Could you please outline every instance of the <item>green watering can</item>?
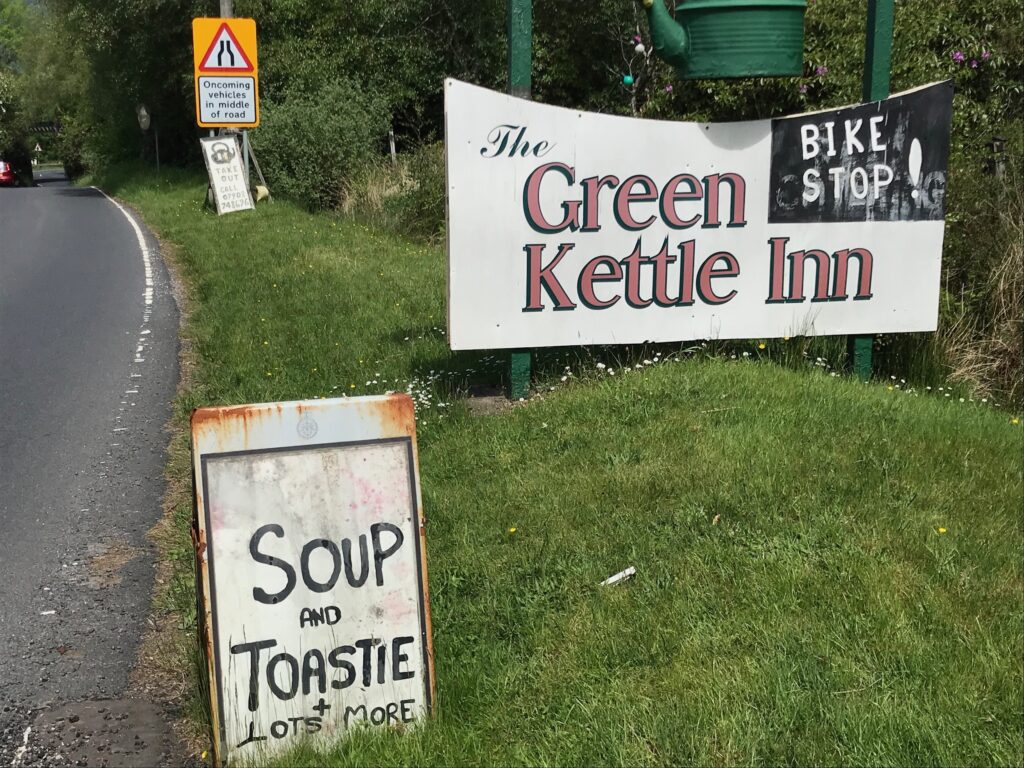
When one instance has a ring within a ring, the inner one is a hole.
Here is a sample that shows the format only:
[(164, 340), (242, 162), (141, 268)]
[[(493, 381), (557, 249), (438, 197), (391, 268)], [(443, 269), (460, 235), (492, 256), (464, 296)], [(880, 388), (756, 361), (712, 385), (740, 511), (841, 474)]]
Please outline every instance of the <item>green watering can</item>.
[(681, 0), (672, 18), (662, 0), (642, 0), (648, 16), (654, 51), (662, 59), (673, 66), (683, 79), (748, 77), (755, 76), (796, 76), (803, 73), (803, 23), (806, 0)]

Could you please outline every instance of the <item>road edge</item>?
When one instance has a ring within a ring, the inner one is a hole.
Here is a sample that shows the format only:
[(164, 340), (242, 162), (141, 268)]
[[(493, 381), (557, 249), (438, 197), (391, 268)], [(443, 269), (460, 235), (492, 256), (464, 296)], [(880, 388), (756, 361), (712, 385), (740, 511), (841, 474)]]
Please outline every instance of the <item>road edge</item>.
[(183, 626), (185, 618), (174, 609), (171, 594), (180, 584), (181, 574), (175, 566), (174, 555), (180, 544), (175, 519), (177, 510), (184, 505), (191, 509), (192, 490), (188, 474), (174, 471), (175, 459), (183, 456), (187, 466), (191, 465), (187, 413), (181, 418), (183, 399), (191, 392), (196, 364), (193, 345), (188, 329), (195, 302), (176, 246), (163, 238), (136, 208), (95, 185), (91, 185), (116, 207), (129, 221), (138, 239), (146, 270), (147, 307), (152, 299), (154, 261), (164, 269), (177, 315), (177, 376), (169, 417), (162, 428), (168, 437), (164, 446), (163, 488), (160, 519), (146, 532), (146, 538), (155, 546), (154, 577), (149, 610), (130, 674), (126, 696), (150, 701), (159, 707), (184, 754), (178, 755), (174, 764), (203, 765), (209, 749), (207, 727), (195, 717), (195, 705), (204, 706), (193, 670), (199, 648), (195, 634)]

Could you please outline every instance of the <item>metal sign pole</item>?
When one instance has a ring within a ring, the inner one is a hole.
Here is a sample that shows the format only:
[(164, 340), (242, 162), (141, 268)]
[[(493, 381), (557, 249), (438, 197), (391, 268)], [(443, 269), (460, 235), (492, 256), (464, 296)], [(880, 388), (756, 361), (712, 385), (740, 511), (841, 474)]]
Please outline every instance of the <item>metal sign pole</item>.
[[(508, 75), (509, 93), (513, 96), (527, 99), (531, 98), (532, 44), (532, 0), (507, 0), (508, 44)], [(532, 352), (528, 350), (512, 350), (509, 360), (509, 398), (514, 399), (524, 398), (528, 393), (530, 384), (532, 363)]]
[[(248, 133), (246, 129), (242, 129), (242, 150), (243, 156), (242, 160), (243, 170), (246, 188), (251, 190), (250, 179), (250, 150)], [(233, 18), (233, 0), (219, 0), (220, 14), (220, 18)]]
[[(867, 17), (865, 58), (862, 95), (865, 102), (882, 100), (889, 96), (890, 90), (891, 59), (894, 23), (894, 0), (869, 0)], [(872, 357), (873, 335), (855, 335), (848, 337), (848, 354), (851, 360), (854, 374), (862, 381), (870, 380), (872, 373)]]
[(247, 189), (251, 189), (249, 168), (250, 162), (250, 147), (248, 133), (247, 129), (242, 129), (243, 170), (245, 183)]

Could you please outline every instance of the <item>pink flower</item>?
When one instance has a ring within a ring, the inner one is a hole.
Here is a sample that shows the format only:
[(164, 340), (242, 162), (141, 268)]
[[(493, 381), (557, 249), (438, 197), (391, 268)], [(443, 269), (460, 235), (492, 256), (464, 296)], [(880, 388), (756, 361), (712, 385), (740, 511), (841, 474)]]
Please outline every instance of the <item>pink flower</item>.
[(815, 70), (815, 76), (825, 76), (828, 72), (828, 68), (823, 65), (818, 65)]
[(673, 84), (669, 84), (665, 86), (664, 90), (668, 93), (672, 93), (673, 89)]
[(987, 60), (989, 59), (991, 54), (988, 50), (983, 50), (981, 54), (981, 59), (983, 60)]
[(801, 84), (798, 88), (798, 92), (802, 94), (806, 94), (808, 90), (808, 86), (805, 84)]
[(976, 69), (978, 68), (978, 62), (976, 59), (972, 59), (970, 63), (970, 67)]
[(638, 34), (633, 36), (633, 42), (638, 43), (642, 42), (642, 37)]
[(963, 52), (958, 50), (952, 53), (951, 57), (954, 62), (961, 63), (965, 62), (965, 56)]

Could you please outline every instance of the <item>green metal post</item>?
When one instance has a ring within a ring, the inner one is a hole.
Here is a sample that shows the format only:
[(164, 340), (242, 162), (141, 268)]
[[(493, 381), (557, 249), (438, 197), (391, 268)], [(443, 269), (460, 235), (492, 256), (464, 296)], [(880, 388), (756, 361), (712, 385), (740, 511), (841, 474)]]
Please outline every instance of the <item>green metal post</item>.
[[(862, 96), (864, 101), (875, 101), (887, 98), (890, 92), (891, 59), (894, 23), (894, 0), (869, 0), (866, 30), (865, 59)], [(848, 353), (851, 360), (853, 371), (858, 378), (865, 381), (870, 379), (872, 374), (872, 355), (873, 337), (868, 334), (848, 337)]]
[[(529, 99), (531, 95), (532, 53), (532, 0), (507, 0), (508, 28), (508, 75), (509, 93), (513, 96)], [(515, 350), (510, 353), (509, 364), (509, 398), (514, 399), (524, 398), (528, 393), (531, 379), (532, 355), (531, 350)]]

